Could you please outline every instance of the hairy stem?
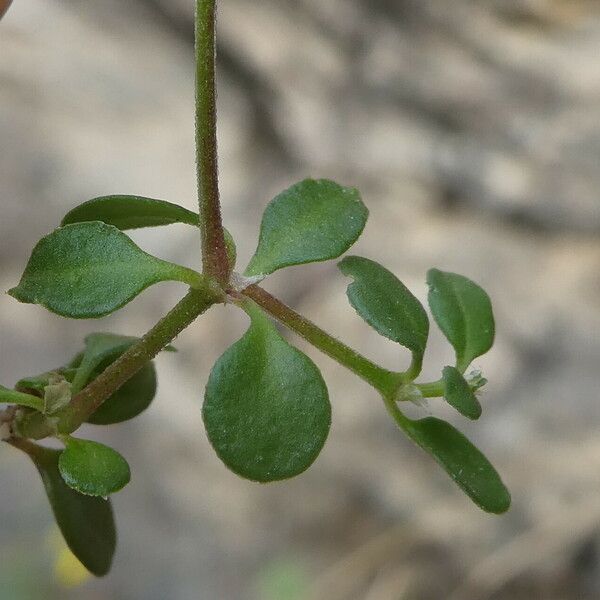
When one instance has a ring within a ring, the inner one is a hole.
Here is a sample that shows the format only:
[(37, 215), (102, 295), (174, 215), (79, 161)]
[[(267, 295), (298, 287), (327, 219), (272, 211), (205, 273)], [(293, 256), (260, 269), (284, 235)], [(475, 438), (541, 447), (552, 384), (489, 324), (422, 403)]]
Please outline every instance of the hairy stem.
[[(179, 333), (185, 329), (201, 314), (214, 304), (223, 301), (223, 294), (216, 285), (201, 290), (191, 289), (183, 299), (138, 342), (132, 346), (95, 379), (72, 398), (68, 406), (57, 414), (59, 433), (68, 434), (74, 431), (115, 392), (172, 341)], [(38, 439), (57, 433), (48, 425), (44, 425), (33, 419), (29, 427), (25, 424), (19, 430), (20, 436)]]
[(214, 277), (223, 284), (227, 281), (229, 274), (229, 264), (224, 237), (219, 199), (216, 118), (215, 58), (216, 54), (216, 0), (196, 0), (195, 30), (196, 80), (196, 113), (195, 118), (197, 175), (202, 253), (204, 273)]
[(255, 302), (276, 319), (284, 325), (295, 332), (324, 353), (346, 367), (375, 388), (384, 396), (392, 398), (401, 384), (405, 382), (405, 374), (393, 372), (385, 369), (374, 363), (332, 336), (273, 296), (257, 285), (250, 285), (242, 293)]
[(98, 377), (72, 399), (67, 411), (65, 420), (61, 420), (59, 427), (61, 433), (71, 433), (93, 413), (97, 408), (165, 347), (182, 331), (188, 327), (198, 316), (222, 298), (214, 292), (210, 294), (203, 290), (190, 290), (185, 297), (136, 344), (132, 346), (113, 363)]

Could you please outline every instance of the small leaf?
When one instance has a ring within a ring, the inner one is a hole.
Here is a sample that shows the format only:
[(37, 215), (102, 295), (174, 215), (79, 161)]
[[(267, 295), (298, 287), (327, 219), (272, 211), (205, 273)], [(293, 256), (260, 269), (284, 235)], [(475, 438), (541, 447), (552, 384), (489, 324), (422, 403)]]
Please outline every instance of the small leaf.
[(245, 308), (251, 317), (251, 325), (245, 335), (222, 355), (214, 366), (207, 385), (203, 409), (203, 417), (209, 439), (220, 458), (235, 473), (250, 480), (266, 482), (290, 478), (306, 470), (318, 456), (327, 438), (331, 420), (331, 409), (326, 386), (316, 365), (304, 354), (288, 344), (258, 307), (249, 303)]
[(511, 500), (510, 495), (497, 472), (485, 456), (461, 433), (445, 421), (432, 417), (416, 420), (408, 419), (402, 415), (399, 423), (410, 438), (426, 451), (431, 454), (450, 476), (477, 505), (485, 511), (499, 514), (508, 510)]
[[(61, 223), (62, 226), (70, 224), (93, 221), (100, 221), (116, 227), (122, 231), (141, 228), (169, 225), (179, 223), (199, 227), (199, 215), (179, 205), (165, 201), (132, 195), (111, 195), (96, 198), (83, 203), (70, 211), (63, 219)], [(231, 269), (236, 264), (236, 245), (230, 233), (224, 228), (225, 241)]]
[(99, 222), (88, 222), (64, 226), (43, 238), (35, 247), (19, 285), (8, 292), (20, 302), (40, 304), (60, 315), (75, 318), (98, 318), (119, 309), (152, 284), (169, 280), (181, 281), (195, 286), (200, 275), (185, 267), (163, 261), (144, 252), (129, 238), (115, 227)]
[(130, 480), (130, 471), (129, 466), (125, 460), (119, 453), (105, 445), (96, 442), (67, 437), (65, 441), (66, 449), (61, 453), (58, 464), (60, 473), (67, 485), (83, 495), (106, 497), (122, 489)]
[(465, 277), (452, 273), (431, 269), (428, 273), (427, 279), (430, 289), (428, 297), (429, 304), (435, 320), (442, 331), (455, 350), (457, 361), (457, 367), (462, 374), (471, 362), (476, 358), (486, 353), (493, 346), (495, 328), (491, 302), (485, 291), (473, 282)]
[(74, 394), (80, 391), (91, 379), (92, 373), (97, 369), (99, 365), (107, 360), (112, 362), (132, 345), (139, 340), (139, 338), (108, 333), (91, 333), (85, 339), (85, 349), (77, 366), (77, 370), (72, 385)]
[(116, 531), (110, 501), (101, 498), (82, 495), (66, 485), (58, 470), (58, 461), (62, 452), (36, 445), (32, 444), (25, 450), (32, 459), (40, 474), (57, 523), (69, 547), (73, 553), (91, 573), (97, 576), (106, 575), (109, 571), (116, 544)]
[(5, 403), (29, 407), (41, 412), (43, 411), (44, 405), (43, 400), (36, 396), (16, 391), (0, 386), (0, 403)]
[[(154, 364), (149, 362), (105, 401), (91, 416), (86, 422), (98, 425), (107, 425), (122, 422), (136, 417), (150, 405), (156, 393), (157, 382)], [(70, 364), (76, 368), (76, 374), (73, 380), (73, 390), (75, 394), (97, 377), (132, 345), (139, 340), (139, 338), (108, 333), (94, 333), (87, 336), (85, 340), (86, 344), (85, 351), (73, 359)], [(164, 351), (175, 350), (169, 346)]]
[(227, 229), (223, 228), (224, 237), (229, 266), (229, 267), (232, 272), (235, 267), (237, 259), (237, 248), (234, 239), (230, 233)]
[[(137, 416), (149, 407), (156, 394), (157, 384), (156, 371), (153, 363), (149, 362), (137, 373), (108, 398), (87, 420), (88, 423), (99, 425), (108, 425), (127, 421)], [(91, 381), (109, 365), (99, 367), (97, 374), (92, 374)]]
[(448, 403), (456, 409), (461, 414), (471, 419), (476, 420), (481, 416), (482, 408), (473, 391), (461, 373), (454, 367), (448, 366), (443, 369), (444, 393), (444, 397)]
[(339, 264), (342, 273), (353, 278), (354, 282), (348, 286), (347, 295), (351, 304), (360, 316), (380, 334), (412, 350), (416, 362), (420, 364), (427, 342), (429, 330), (429, 320), (423, 307), (416, 297), (389, 271), (379, 264), (371, 260), (356, 256), (350, 256), (343, 259)]
[(57, 376), (62, 376), (68, 381), (72, 381), (75, 372), (72, 368), (65, 367), (46, 372), (38, 375), (30, 376), (25, 377), (18, 381), (15, 387), (16, 390), (35, 395), (42, 398), (45, 392), (45, 388), (49, 385), (51, 380), (55, 380)]
[(263, 215), (258, 247), (245, 272), (246, 276), (266, 275), (287, 266), (327, 260), (338, 257), (349, 249), (362, 233), (368, 217), (368, 211), (362, 202), (359, 193), (356, 189), (343, 187), (331, 181), (306, 179), (283, 192), (270, 202)]
[(166, 201), (153, 199), (132, 195), (111, 195), (96, 198), (83, 203), (70, 211), (63, 219), (61, 225), (93, 221), (100, 221), (123, 230), (183, 223), (195, 226), (199, 226), (199, 218), (197, 214), (181, 206)]
[(72, 397), (71, 384), (62, 376), (57, 374), (50, 377), (47, 385), (44, 389), (44, 414), (52, 415), (68, 405)]

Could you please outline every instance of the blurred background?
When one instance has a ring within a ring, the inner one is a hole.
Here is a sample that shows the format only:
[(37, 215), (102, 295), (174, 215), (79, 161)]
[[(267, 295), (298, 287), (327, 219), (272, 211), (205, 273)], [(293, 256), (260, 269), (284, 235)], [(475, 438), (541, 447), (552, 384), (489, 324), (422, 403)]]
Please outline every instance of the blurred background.
[[(254, 250), (262, 208), (278, 191), (307, 176), (331, 178), (360, 189), (371, 212), (369, 225), (353, 252), (382, 262), (425, 300), (425, 271), (432, 266), (464, 274), (482, 284), (494, 300), (498, 341), (490, 354), (476, 363), (490, 381), (482, 397), (484, 416), (470, 424), (434, 400), (429, 410), (452, 421), (487, 452), (513, 493), (513, 507), (505, 517), (483, 515), (428, 457), (396, 430), (373, 390), (327, 358), (307, 350), (323, 369), (334, 405), (333, 427), (325, 450), (310, 470), (293, 481), (260, 487), (229, 474), (208, 445), (200, 416), (203, 388), (214, 360), (245, 330), (245, 319), (235, 311), (216, 307), (177, 340), (178, 353), (158, 357), (160, 391), (152, 407), (138, 420), (106, 429), (89, 427), (86, 436), (115, 445), (132, 464), (133, 482), (114, 498), (120, 538), (112, 572), (106, 579), (85, 581), (65, 556), (38, 477), (24, 456), (7, 447), (0, 448), (0, 600), (440, 600), (600, 599), (600, 114), (600, 2), (590, 0), (221, 0), (219, 27), (220, 170), (225, 223), (237, 239), (240, 268)], [(16, 0), (0, 25), (0, 287), (5, 290), (17, 283), (35, 241), (55, 227), (67, 210), (86, 199), (109, 193), (130, 193), (165, 199), (194, 208), (192, 0)], [(22, 376), (58, 366), (78, 351), (85, 333), (108, 330), (137, 336), (147, 330), (184, 292), (176, 283), (155, 286), (115, 316), (98, 321), (66, 321), (43, 310), (0, 296), (0, 382), (10, 387)], [(347, 283), (333, 262), (290, 269), (271, 278), (265, 286), (321, 325), (389, 368), (404, 368), (408, 355), (370, 330), (349, 307), (344, 294)], [(200, 249), (194, 230), (177, 226), (132, 236), (146, 249), (168, 259), (196, 266)], [(423, 376), (434, 379), (453, 355), (440, 334), (433, 331)]]

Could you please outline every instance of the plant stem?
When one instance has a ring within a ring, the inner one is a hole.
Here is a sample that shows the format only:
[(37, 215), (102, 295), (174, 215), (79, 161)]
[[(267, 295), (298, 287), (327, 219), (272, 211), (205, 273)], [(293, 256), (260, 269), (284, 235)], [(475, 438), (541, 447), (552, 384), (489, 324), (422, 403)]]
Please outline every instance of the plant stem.
[[(223, 295), (216, 285), (211, 288), (206, 288), (201, 290), (191, 289), (184, 298), (137, 343), (132, 346), (86, 387), (74, 396), (67, 407), (55, 415), (58, 419), (58, 432), (64, 434), (72, 433), (117, 390), (151, 360), (181, 332), (186, 328), (201, 314), (214, 304), (223, 301)], [(42, 426), (37, 420), (33, 420), (29, 428), (26, 423), (19, 430), (20, 436), (38, 439), (57, 433), (49, 426)]]
[(219, 198), (216, 120), (216, 97), (215, 74), (216, 42), (216, 0), (196, 0), (195, 29), (196, 87), (196, 112), (195, 119), (197, 175), (202, 253), (204, 273), (214, 277), (223, 285), (227, 282), (229, 275), (229, 264), (223, 230)]
[(424, 398), (439, 397), (444, 396), (445, 386), (443, 380), (437, 380), (439, 381), (425, 383), (415, 384), (421, 393)]
[(399, 386), (405, 383), (405, 374), (390, 371), (377, 365), (323, 330), (309, 320), (302, 316), (260, 287), (252, 284), (241, 293), (255, 302), (276, 319), (284, 325), (295, 332), (324, 353), (346, 367), (375, 388), (385, 397), (393, 398)]

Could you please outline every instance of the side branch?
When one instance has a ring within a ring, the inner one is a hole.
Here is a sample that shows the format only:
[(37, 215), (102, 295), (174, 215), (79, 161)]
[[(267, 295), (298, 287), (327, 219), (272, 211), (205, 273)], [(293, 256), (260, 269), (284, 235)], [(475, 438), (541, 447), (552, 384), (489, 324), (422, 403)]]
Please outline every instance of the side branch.
[(59, 433), (68, 434), (74, 431), (116, 391), (171, 342), (179, 333), (185, 329), (201, 314), (214, 304), (224, 301), (223, 293), (215, 286), (199, 289), (190, 289), (186, 296), (138, 342), (132, 346), (86, 387), (74, 396), (68, 405), (54, 416), (58, 418), (58, 424), (52, 428), (49, 422), (36, 420), (19, 428), (19, 435), (27, 438), (40, 439)]
[(242, 293), (254, 301), (273, 317), (305, 339), (311, 344), (353, 372), (375, 388), (383, 395), (390, 398), (394, 396), (397, 389), (404, 381), (403, 374), (390, 371), (379, 366), (332, 336), (257, 285), (250, 285)]
[(184, 298), (136, 344), (132, 346), (85, 388), (74, 397), (65, 411), (65, 416), (60, 420), (59, 427), (61, 433), (70, 433), (78, 427), (107, 399), (172, 341), (178, 334), (189, 326), (197, 317), (221, 299), (216, 294), (210, 295), (203, 290), (190, 290)]

